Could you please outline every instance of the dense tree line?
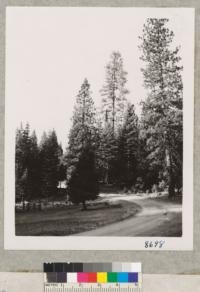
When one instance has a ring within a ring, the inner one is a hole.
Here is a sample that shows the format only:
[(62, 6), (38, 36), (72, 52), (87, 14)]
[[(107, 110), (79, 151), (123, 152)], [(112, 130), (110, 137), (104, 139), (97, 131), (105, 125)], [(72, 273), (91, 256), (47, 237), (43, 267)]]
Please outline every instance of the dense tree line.
[(142, 103), (142, 112), (139, 118), (136, 113), (134, 104), (128, 101), (127, 96), (129, 92), (126, 86), (128, 75), (124, 68), (123, 59), (120, 52), (113, 52), (106, 67), (105, 82), (100, 91), (102, 98), (102, 106), (100, 110), (96, 109), (88, 80), (84, 80), (76, 98), (67, 148), (64, 154), (61, 146), (58, 143), (55, 131), (43, 135), (39, 146), (35, 133), (30, 134), (29, 124), (17, 130), (16, 139), (16, 193), (19, 198), (49, 198), (56, 193), (59, 180), (67, 180), (67, 192), (72, 202), (77, 203), (81, 202), (85, 208), (85, 201), (96, 199), (101, 185), (111, 185), (116, 187), (120, 190), (130, 190), (134, 192), (149, 192), (159, 190), (168, 190), (169, 196), (174, 196), (176, 190), (181, 190), (182, 186), (183, 143), (182, 98), (183, 87), (181, 75), (179, 48), (173, 48), (174, 33), (167, 28), (168, 19), (148, 19), (144, 25), (140, 42), (141, 58), (144, 65), (142, 69), (144, 80), (144, 86), (147, 91), (147, 97)]
[(16, 200), (24, 201), (28, 201), (36, 199), (49, 198), (56, 195), (57, 191), (58, 182), (65, 177), (65, 171), (63, 168), (64, 166), (62, 162), (62, 154), (63, 154), (61, 145), (58, 144), (57, 137), (55, 131), (50, 131), (47, 135), (44, 131), (40, 144), (38, 144), (36, 135), (34, 131), (30, 134), (30, 127), (27, 123), (24, 129), (22, 125), (16, 132), (16, 150), (15, 161), (16, 183)]

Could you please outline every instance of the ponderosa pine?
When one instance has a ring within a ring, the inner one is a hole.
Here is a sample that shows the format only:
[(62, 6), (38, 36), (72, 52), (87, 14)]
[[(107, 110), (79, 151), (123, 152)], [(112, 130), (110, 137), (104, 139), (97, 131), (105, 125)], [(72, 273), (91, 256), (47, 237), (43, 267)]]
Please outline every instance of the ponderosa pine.
[(144, 78), (144, 85), (147, 90), (147, 98), (143, 103), (142, 117), (143, 133), (145, 135), (148, 155), (147, 157), (152, 169), (158, 168), (162, 172), (162, 176), (166, 176), (169, 196), (174, 196), (176, 187), (180, 188), (182, 184), (182, 146), (183, 140), (182, 133), (183, 129), (182, 100), (182, 95), (183, 87), (181, 73), (182, 67), (180, 64), (179, 47), (173, 48), (173, 43), (174, 33), (167, 26), (168, 19), (160, 19), (150, 18), (144, 25), (143, 30), (143, 34), (140, 38), (141, 42), (142, 60), (144, 61), (145, 66), (142, 70)]

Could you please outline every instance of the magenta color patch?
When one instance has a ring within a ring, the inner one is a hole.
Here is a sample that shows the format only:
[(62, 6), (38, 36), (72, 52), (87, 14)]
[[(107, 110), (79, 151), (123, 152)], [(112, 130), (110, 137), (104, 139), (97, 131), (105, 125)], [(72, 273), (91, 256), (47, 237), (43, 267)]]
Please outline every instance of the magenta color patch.
[(77, 278), (79, 283), (87, 283), (88, 281), (88, 273), (85, 273), (81, 272), (77, 274)]

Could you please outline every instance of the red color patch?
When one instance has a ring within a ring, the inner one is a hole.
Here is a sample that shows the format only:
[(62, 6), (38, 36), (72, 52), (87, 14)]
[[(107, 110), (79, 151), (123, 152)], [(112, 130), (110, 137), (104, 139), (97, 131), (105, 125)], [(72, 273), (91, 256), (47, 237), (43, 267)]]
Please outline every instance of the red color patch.
[(91, 282), (96, 283), (97, 281), (97, 273), (88, 273), (88, 282), (93, 283)]

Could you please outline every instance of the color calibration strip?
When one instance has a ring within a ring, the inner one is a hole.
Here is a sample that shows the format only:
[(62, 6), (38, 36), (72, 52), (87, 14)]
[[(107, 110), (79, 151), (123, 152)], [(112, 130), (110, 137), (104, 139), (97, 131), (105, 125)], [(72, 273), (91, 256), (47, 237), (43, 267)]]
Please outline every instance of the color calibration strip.
[(113, 291), (141, 291), (142, 280), (141, 267), (141, 263), (44, 263), (45, 283), (45, 292), (50, 292), (57, 291), (61, 292), (76, 291), (91, 291), (111, 291), (110, 289), (114, 289)]
[(58, 272), (56, 273), (63, 272), (68, 273), (77, 272), (75, 273), (82, 272), (137, 272), (141, 273), (141, 263), (120, 263), (116, 262), (112, 263), (67, 263), (63, 262), (61, 263), (58, 262), (54, 263), (44, 263), (43, 267), (43, 271), (44, 273), (53, 272)]
[(46, 276), (45, 281), (48, 283), (138, 283), (139, 273), (137, 272), (82, 272), (74, 273), (76, 272), (69, 273), (65, 273), (61, 272), (61, 273), (52, 272), (50, 273), (46, 273)]

